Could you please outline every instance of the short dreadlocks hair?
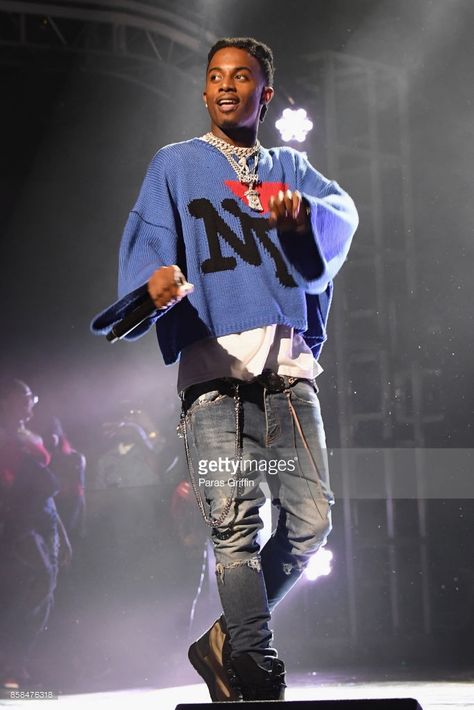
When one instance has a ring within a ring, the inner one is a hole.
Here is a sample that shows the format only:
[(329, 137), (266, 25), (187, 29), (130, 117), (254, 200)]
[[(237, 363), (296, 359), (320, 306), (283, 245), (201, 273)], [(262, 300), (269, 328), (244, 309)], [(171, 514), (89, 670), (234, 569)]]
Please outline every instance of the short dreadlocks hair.
[(211, 48), (208, 54), (208, 68), (215, 53), (221, 49), (228, 47), (232, 47), (244, 50), (249, 54), (257, 59), (263, 72), (265, 79), (266, 86), (273, 86), (274, 67), (272, 50), (265, 44), (250, 37), (238, 37), (236, 38), (223, 38), (217, 41)]

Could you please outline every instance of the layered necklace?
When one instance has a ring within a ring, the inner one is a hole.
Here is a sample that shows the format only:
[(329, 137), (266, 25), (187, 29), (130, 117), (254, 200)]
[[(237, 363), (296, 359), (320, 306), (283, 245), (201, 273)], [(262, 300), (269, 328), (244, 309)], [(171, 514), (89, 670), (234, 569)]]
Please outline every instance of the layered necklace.
[[(221, 139), (217, 138), (211, 131), (200, 138), (202, 140), (219, 150), (226, 158), (238, 177), (239, 182), (247, 186), (247, 189), (244, 194), (251, 209), (260, 212), (264, 211), (261, 203), (259, 194), (255, 188), (260, 182), (257, 170), (259, 158), (259, 153), (261, 145), (258, 139), (252, 147), (240, 147), (234, 146)], [(247, 161), (252, 159), (254, 158), (253, 168), (250, 169)]]

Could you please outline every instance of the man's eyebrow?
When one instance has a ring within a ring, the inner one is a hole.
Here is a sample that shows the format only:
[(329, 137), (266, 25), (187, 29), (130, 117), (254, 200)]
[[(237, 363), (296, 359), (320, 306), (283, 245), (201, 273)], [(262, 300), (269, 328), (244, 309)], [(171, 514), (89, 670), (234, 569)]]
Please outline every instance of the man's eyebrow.
[[(250, 67), (246, 66), (238, 66), (240, 67), (236, 67), (232, 70), (237, 71), (246, 70), (252, 73), (252, 71)], [(222, 71), (222, 67), (214, 66), (216, 67), (211, 67), (209, 68), (207, 73), (218, 70)]]

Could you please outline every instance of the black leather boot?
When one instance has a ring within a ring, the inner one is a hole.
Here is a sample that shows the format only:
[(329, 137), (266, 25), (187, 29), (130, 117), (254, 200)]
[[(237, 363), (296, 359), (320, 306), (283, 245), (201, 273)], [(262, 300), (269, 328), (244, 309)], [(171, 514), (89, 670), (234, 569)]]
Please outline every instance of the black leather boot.
[(224, 617), (222, 615), (210, 628), (207, 632), (191, 645), (188, 654), (188, 658), (195, 669), (207, 684), (212, 701), (238, 701), (242, 699), (236, 676), (230, 660), (231, 648)]
[(280, 659), (276, 658), (271, 659), (271, 669), (269, 670), (257, 664), (250, 655), (245, 654), (232, 659), (232, 665), (236, 673), (239, 682), (239, 686), (242, 693), (243, 700), (284, 700), (285, 682), (285, 669), (284, 664)]

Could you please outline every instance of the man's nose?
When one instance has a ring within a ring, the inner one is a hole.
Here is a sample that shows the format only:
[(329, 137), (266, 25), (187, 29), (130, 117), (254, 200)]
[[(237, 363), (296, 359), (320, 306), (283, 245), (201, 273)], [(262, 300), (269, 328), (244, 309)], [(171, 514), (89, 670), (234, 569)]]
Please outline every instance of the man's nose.
[(222, 83), (220, 87), (220, 91), (235, 91), (235, 83), (233, 78), (231, 77), (224, 77)]

